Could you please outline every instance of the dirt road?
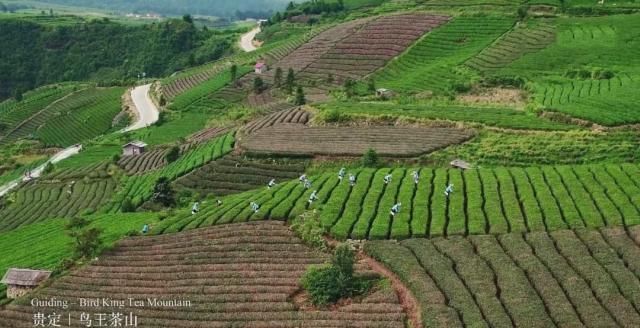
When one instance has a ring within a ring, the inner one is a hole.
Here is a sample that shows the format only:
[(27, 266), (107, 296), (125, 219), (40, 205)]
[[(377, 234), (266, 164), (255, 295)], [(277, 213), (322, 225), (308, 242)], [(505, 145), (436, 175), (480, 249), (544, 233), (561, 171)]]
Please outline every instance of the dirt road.
[(132, 131), (146, 127), (158, 121), (159, 117), (159, 112), (149, 95), (151, 84), (139, 86), (131, 90), (131, 95), (134, 105), (134, 110), (137, 112), (136, 117), (136, 122), (121, 131), (124, 132)]
[(246, 52), (251, 52), (256, 50), (257, 48), (253, 45), (253, 41), (255, 37), (260, 31), (260, 27), (256, 27), (250, 31), (245, 34), (242, 35), (240, 41), (240, 48)]
[(48, 163), (54, 164), (79, 153), (82, 149), (82, 145), (74, 145), (63, 150), (57, 153), (51, 157), (48, 161), (31, 171), (30, 177), (22, 177), (8, 183), (4, 185), (0, 186), (0, 198), (16, 187), (23, 181), (27, 181), (33, 179), (39, 178), (44, 170)]

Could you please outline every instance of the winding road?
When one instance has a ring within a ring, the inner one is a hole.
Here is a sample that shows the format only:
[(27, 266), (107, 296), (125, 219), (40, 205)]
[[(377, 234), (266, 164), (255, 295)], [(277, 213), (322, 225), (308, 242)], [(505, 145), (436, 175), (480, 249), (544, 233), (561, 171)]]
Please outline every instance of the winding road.
[(243, 51), (247, 52), (251, 52), (256, 50), (257, 48), (254, 46), (253, 41), (255, 37), (260, 31), (260, 27), (257, 27), (242, 35), (240, 41), (240, 46)]
[[(159, 112), (149, 95), (151, 84), (139, 86), (130, 91), (136, 112), (136, 122), (121, 131), (122, 132), (132, 131), (146, 127), (158, 121), (159, 117)], [(43, 164), (34, 169), (30, 173), (30, 177), (23, 177), (19, 178), (0, 186), (0, 198), (15, 188), (20, 185), (21, 182), (39, 178), (47, 165), (50, 163), (54, 164), (79, 153), (82, 149), (82, 145), (74, 145), (58, 152), (50, 158)]]
[(45, 168), (49, 163), (54, 164), (79, 153), (82, 149), (82, 145), (75, 145), (62, 150), (54, 155), (46, 162), (32, 170), (29, 177), (22, 177), (0, 186), (0, 198), (16, 187), (22, 182), (38, 178), (41, 176)]
[(144, 128), (158, 121), (159, 117), (159, 110), (150, 98), (149, 93), (152, 84), (147, 84), (134, 88), (131, 92), (131, 97), (133, 101), (136, 112), (136, 122), (135, 122), (120, 132), (127, 132)]

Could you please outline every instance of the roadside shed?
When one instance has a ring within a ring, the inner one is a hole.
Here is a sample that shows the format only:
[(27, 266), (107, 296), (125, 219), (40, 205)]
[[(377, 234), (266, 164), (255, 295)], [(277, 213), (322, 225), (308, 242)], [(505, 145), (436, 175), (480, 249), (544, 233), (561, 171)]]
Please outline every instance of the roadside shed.
[(452, 161), (451, 160), (450, 164), (452, 167), (457, 168), (464, 170), (467, 170), (472, 168), (471, 164), (465, 161), (458, 159), (456, 159)]
[(7, 298), (14, 299), (23, 296), (40, 285), (43, 282), (50, 277), (52, 271), (10, 268), (5, 274), (0, 283), (7, 284)]
[(257, 74), (261, 74), (265, 73), (268, 69), (268, 67), (266, 63), (262, 62), (257, 62), (255, 66), (255, 73)]
[(123, 156), (128, 156), (139, 155), (145, 152), (146, 150), (147, 144), (141, 141), (132, 141), (123, 146)]
[(394, 95), (393, 91), (390, 90), (385, 88), (380, 88), (376, 90), (376, 96), (379, 98), (385, 99), (389, 99), (393, 97)]

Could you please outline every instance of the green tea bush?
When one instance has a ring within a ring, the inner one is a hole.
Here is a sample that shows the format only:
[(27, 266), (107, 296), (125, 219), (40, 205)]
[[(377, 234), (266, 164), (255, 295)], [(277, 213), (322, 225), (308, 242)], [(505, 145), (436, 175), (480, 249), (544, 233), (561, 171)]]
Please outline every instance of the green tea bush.
[(371, 282), (354, 277), (354, 270), (355, 254), (347, 244), (341, 244), (336, 249), (330, 265), (324, 266), (312, 266), (305, 274), (302, 279), (302, 285), (309, 293), (312, 303), (316, 305), (326, 305), (335, 302), (344, 297), (350, 297), (365, 292), (371, 286)]
[(172, 146), (165, 156), (166, 161), (169, 163), (171, 163), (175, 161), (179, 158), (180, 154), (180, 150), (178, 146)]
[(315, 248), (323, 250), (327, 250), (327, 244), (323, 236), (326, 232), (320, 221), (318, 213), (315, 211), (308, 211), (294, 219), (291, 226), (292, 230), (307, 244)]
[(366, 167), (377, 167), (379, 164), (379, 158), (377, 153), (374, 149), (370, 149), (363, 155), (362, 162), (363, 166)]

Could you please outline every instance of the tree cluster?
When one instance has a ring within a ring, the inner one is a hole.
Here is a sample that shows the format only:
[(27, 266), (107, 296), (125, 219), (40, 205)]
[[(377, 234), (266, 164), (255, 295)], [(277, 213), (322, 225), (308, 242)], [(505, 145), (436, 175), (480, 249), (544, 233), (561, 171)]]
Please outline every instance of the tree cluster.
[(343, 0), (329, 2), (322, 0), (311, 0), (298, 4), (291, 2), (288, 4), (286, 9), (283, 13), (277, 12), (269, 19), (268, 23), (278, 23), (289, 18), (304, 15), (323, 15), (336, 13), (344, 11), (346, 8)]
[(325, 305), (337, 302), (340, 298), (350, 297), (364, 293), (371, 287), (372, 281), (354, 276), (355, 253), (345, 244), (341, 244), (336, 248), (330, 265), (319, 267), (311, 267), (305, 274), (302, 279), (302, 284), (309, 294), (312, 302), (316, 305)]
[(101, 239), (101, 230), (97, 228), (89, 228), (89, 221), (80, 217), (74, 217), (67, 223), (66, 227), (67, 233), (73, 240), (74, 259), (81, 259), (90, 258), (96, 255), (100, 249), (103, 243)]
[(19, 97), (23, 92), (42, 85), (71, 80), (93, 80), (102, 85), (119, 85), (134, 80), (143, 72), (149, 77), (166, 76), (180, 69), (218, 59), (228, 51), (235, 40), (230, 40), (230, 36), (220, 35), (212, 31), (201, 31), (189, 22), (191, 16), (185, 16), (185, 20), (172, 20), (158, 24), (153, 24), (142, 26), (127, 26), (102, 20), (98, 20), (72, 25), (44, 25), (25, 18), (0, 19), (0, 42), (3, 46), (0, 50), (0, 100), (13, 96)]

